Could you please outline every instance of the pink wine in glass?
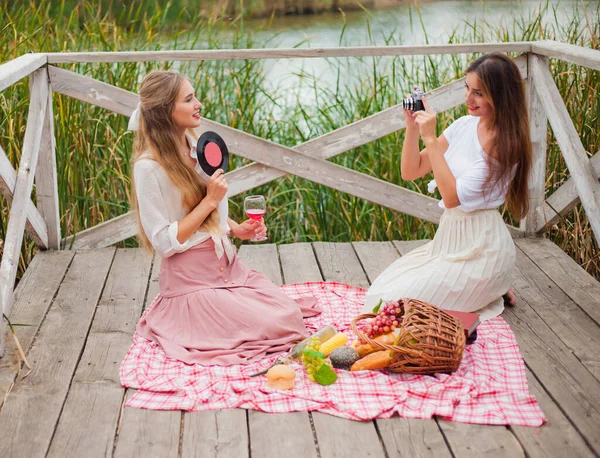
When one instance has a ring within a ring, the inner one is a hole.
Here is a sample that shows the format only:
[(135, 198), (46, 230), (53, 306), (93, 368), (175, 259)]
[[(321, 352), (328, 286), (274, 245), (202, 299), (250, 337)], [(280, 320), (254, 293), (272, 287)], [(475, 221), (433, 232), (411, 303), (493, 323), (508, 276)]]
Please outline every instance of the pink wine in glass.
[(248, 209), (246, 212), (248, 217), (253, 220), (257, 221), (261, 220), (266, 212), (266, 210), (260, 209)]

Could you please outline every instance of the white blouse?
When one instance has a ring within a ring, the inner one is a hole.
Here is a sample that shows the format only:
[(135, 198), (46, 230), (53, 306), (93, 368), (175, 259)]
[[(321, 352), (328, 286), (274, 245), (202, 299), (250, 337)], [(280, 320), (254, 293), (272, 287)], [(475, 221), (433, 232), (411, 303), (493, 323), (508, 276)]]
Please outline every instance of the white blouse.
[[(233, 258), (235, 251), (228, 237), (230, 229), (228, 222), (228, 196), (224, 197), (218, 204), (220, 234), (212, 234), (202, 228), (197, 230), (189, 239), (182, 243), (177, 240), (178, 224), (189, 212), (185, 210), (182, 204), (182, 195), (178, 188), (171, 182), (162, 166), (151, 158), (150, 153), (144, 153), (134, 166), (134, 176), (136, 192), (142, 227), (156, 252), (162, 257), (168, 257), (184, 251), (205, 241), (211, 237), (215, 243), (215, 250), (219, 259), (225, 252), (230, 262)], [(188, 142), (190, 146), (190, 157), (197, 159), (195, 140), (188, 134)], [(210, 178), (197, 163), (195, 170), (205, 182)]]
[[(480, 117), (464, 116), (452, 123), (443, 133), (449, 145), (444, 156), (449, 167), (456, 180), (456, 191), (460, 204), (457, 208), (467, 212), (486, 209), (494, 209), (503, 204), (510, 183), (516, 171), (516, 165), (513, 169), (511, 176), (499, 182), (484, 194), (483, 188), (490, 170), (486, 161), (487, 154), (483, 149), (479, 141), (477, 130)], [(428, 192), (433, 193), (438, 184), (433, 179), (428, 185)], [(441, 199), (438, 206), (445, 208)]]

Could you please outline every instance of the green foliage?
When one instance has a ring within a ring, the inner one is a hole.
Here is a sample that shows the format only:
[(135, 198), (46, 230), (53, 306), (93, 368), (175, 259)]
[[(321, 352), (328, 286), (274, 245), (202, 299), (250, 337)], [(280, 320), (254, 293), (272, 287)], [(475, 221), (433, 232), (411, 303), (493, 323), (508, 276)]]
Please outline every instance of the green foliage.
[[(64, 65), (69, 69), (136, 93), (141, 79), (150, 70), (173, 68), (188, 76), (202, 97), (205, 117), (252, 134), (291, 147), (396, 105), (416, 83), (429, 91), (462, 76), (467, 64), (477, 55), (462, 55), (333, 59), (327, 61), (338, 84), (326, 84), (317, 76), (302, 70), (296, 75), (305, 95), (309, 91), (317, 103), (294, 97), (284, 87), (273, 89), (267, 85), (264, 61), (147, 62), (141, 63)], [(268, 42), (256, 43), (239, 18), (228, 20), (210, 16), (205, 18), (186, 9), (147, 0), (130, 0), (127, 8), (111, 9), (118, 1), (68, 3), (10, 2), (0, 0), (0, 16), (4, 18), (0, 40), (0, 63), (30, 52), (248, 48), (268, 46)], [(74, 234), (124, 213), (129, 209), (132, 133), (126, 130), (126, 118), (55, 93), (53, 100), (62, 234)], [(378, 240), (432, 238), (436, 226), (299, 178), (285, 177), (251, 191), (265, 194), (269, 203), (267, 221), (271, 242)], [(511, 41), (552, 39), (598, 49), (599, 24), (577, 14), (565, 25), (556, 17), (548, 24), (541, 19), (551, 8), (546, 5), (531, 17), (515, 17), (508, 25), (500, 27), (466, 25), (450, 34), (449, 43)], [(553, 60), (549, 65), (586, 150), (593, 154), (599, 149), (600, 111), (600, 72)], [(400, 155), (404, 134), (402, 130), (331, 159), (335, 163), (424, 194), (429, 177), (406, 183), (400, 177)], [(18, 164), (26, 123), (30, 92), (25, 79), (0, 93), (0, 144), (13, 164)], [(550, 231), (550, 237), (593, 274), (600, 278), (600, 254), (584, 212), (580, 206)], [(570, 176), (558, 148), (549, 130), (547, 192), (548, 196)], [(466, 111), (462, 107), (438, 115), (438, 132)], [(35, 250), (30, 239), (25, 239), (19, 272), (23, 271)], [(231, 217), (238, 220), (243, 218), (243, 195), (231, 199)], [(4, 239), (9, 207), (0, 199), (0, 239)], [(399, 33), (391, 33), (383, 40), (390, 45), (402, 44)], [(368, 69), (363, 79), (348, 79), (359, 70)], [(234, 156), (233, 169), (249, 162)], [(414, 27), (425, 27), (415, 11)], [(135, 240), (127, 240), (124, 245), (135, 246)], [(174, 29), (173, 22), (186, 26)]]

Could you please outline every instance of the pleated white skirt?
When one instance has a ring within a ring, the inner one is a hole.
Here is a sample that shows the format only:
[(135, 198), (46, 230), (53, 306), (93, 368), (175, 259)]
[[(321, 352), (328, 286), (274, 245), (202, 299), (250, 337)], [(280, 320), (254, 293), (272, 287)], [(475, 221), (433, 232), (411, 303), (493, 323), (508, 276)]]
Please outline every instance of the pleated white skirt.
[(499, 212), (495, 210), (485, 210), (470, 212), (454, 209), (446, 209), (441, 218), (438, 230), (432, 241), (414, 250), (397, 260), (380, 274), (373, 283), (366, 294), (363, 313), (370, 313), (380, 300), (397, 300), (401, 298), (413, 298), (428, 302), (443, 308), (480, 313), (482, 321), (495, 317), (503, 311), (504, 305), (502, 296), (508, 291), (516, 257), (514, 243)]

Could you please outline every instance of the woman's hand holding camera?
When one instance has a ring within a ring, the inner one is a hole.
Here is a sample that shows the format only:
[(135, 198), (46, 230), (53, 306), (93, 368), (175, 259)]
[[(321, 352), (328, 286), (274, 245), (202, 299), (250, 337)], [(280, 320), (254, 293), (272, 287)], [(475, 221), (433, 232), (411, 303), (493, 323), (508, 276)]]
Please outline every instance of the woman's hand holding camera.
[(426, 111), (417, 111), (412, 114), (413, 122), (418, 125), (421, 136), (426, 145), (431, 142), (437, 140), (436, 129), (436, 119), (437, 115), (429, 106), (427, 101), (423, 96), (422, 100)]
[(225, 196), (227, 192), (228, 186), (224, 173), (223, 169), (218, 169), (210, 178), (207, 183), (207, 193), (205, 199), (207, 199), (212, 203), (214, 203), (215, 209), (219, 203)]

